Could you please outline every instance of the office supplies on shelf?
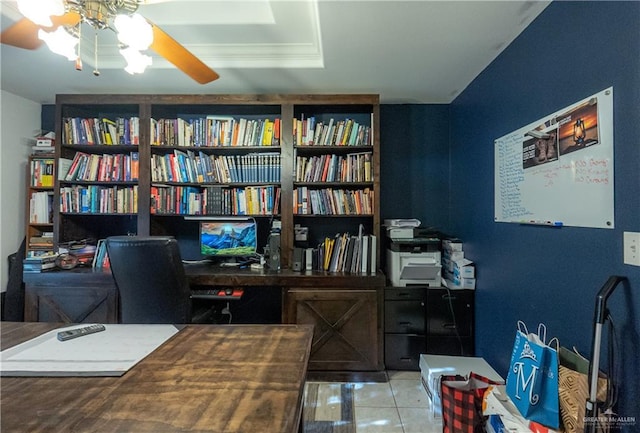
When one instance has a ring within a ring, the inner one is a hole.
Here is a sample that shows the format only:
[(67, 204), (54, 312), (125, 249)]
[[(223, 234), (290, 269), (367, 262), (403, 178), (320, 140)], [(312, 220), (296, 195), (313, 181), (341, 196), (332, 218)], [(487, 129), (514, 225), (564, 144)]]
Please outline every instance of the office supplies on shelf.
[[(77, 338), (63, 342), (58, 340), (57, 336), (60, 330), (51, 331), (1, 352), (1, 376), (121, 376), (172, 336), (179, 331), (172, 325), (138, 325), (106, 324), (104, 332), (95, 333), (89, 338)], [(61, 331), (80, 329), (87, 325), (75, 325)]]

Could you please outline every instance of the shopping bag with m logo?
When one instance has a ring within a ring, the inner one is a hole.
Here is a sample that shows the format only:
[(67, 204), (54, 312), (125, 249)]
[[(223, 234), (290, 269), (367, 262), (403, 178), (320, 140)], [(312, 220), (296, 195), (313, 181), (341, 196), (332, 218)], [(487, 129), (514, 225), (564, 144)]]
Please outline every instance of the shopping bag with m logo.
[(546, 327), (541, 323), (538, 328), (538, 334), (528, 332), (525, 324), (519, 321), (510, 362), (510, 366), (506, 381), (506, 392), (523, 417), (555, 429), (559, 428), (558, 367), (558, 356), (556, 350), (545, 343), (546, 337)]

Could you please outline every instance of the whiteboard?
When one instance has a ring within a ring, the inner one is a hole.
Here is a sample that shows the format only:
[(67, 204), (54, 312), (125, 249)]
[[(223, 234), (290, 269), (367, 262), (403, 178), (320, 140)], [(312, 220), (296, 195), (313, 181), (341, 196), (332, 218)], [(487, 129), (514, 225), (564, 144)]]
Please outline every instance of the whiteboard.
[(602, 228), (614, 229), (613, 100), (613, 86), (495, 140), (495, 221), (517, 223)]

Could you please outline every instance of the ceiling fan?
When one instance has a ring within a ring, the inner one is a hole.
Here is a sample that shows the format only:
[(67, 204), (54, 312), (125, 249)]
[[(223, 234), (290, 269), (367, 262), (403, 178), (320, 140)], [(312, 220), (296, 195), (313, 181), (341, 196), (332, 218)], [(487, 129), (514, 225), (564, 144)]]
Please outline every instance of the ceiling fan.
[[(204, 84), (218, 79), (219, 75), (164, 31), (136, 12), (140, 5), (156, 2), (159, 0), (50, 0), (44, 1), (18, 0), (18, 8), (25, 17), (0, 33), (0, 43), (31, 50), (39, 48), (45, 40), (53, 51), (66, 56), (71, 60), (76, 60), (76, 69), (81, 69), (79, 50), (74, 49), (80, 38), (81, 24), (86, 23), (96, 30), (96, 39), (98, 30), (108, 29), (117, 33), (120, 43), (121, 53), (129, 62), (128, 72), (133, 73), (141, 72), (151, 62), (151, 58), (141, 53), (147, 47), (166, 59), (200, 84)], [(60, 37), (65, 41), (63, 52), (53, 49), (50, 40)], [(99, 75), (96, 67), (94, 74)], [(140, 66), (133, 62), (141, 62)], [(30, 10), (29, 6), (36, 8)]]

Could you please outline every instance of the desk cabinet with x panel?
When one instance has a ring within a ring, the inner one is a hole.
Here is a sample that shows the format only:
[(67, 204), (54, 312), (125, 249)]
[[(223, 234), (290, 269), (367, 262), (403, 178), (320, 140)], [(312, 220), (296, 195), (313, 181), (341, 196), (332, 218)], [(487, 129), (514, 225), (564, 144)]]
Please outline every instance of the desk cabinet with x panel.
[(24, 274), (25, 288), (25, 303), (24, 316), (26, 322), (90, 323), (118, 323), (118, 294), (110, 272), (91, 272), (79, 273), (57, 272), (49, 272), (42, 274)]

